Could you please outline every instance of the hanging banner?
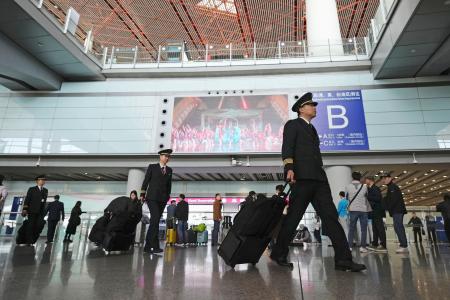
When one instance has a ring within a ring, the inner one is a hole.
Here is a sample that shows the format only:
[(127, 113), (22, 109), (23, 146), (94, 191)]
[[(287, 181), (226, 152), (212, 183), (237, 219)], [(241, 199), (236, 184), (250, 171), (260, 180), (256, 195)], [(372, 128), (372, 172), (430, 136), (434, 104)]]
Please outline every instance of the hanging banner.
[(320, 104), (317, 107), (317, 116), (312, 122), (316, 128), (320, 139), (322, 151), (342, 151), (365, 150), (369, 150), (369, 146), (361, 90), (342, 90), (338, 91), (327, 91), (313, 92), (313, 99)]

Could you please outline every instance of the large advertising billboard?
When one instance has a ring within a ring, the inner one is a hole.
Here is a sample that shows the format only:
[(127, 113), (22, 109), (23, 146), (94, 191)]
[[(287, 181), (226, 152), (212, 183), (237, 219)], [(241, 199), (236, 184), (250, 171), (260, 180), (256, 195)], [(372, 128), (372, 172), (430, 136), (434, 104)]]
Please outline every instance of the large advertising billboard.
[[(280, 153), (281, 149), (284, 125), (289, 119), (290, 106), (287, 95), (232, 95), (197, 97), (181, 97), (175, 98), (173, 114), (172, 133), (171, 139), (173, 151), (180, 153)], [(327, 91), (313, 92), (315, 101), (319, 103), (317, 110), (317, 116), (312, 122), (316, 128), (320, 138), (322, 151), (356, 151), (369, 149), (362, 95), (360, 90), (341, 90), (339, 91)]]
[(243, 95), (223, 96), (193, 97), (185, 97), (175, 98), (172, 127), (172, 147), (176, 153), (231, 153), (280, 152), (281, 148), (283, 127), (289, 117), (288, 108), (288, 95)]

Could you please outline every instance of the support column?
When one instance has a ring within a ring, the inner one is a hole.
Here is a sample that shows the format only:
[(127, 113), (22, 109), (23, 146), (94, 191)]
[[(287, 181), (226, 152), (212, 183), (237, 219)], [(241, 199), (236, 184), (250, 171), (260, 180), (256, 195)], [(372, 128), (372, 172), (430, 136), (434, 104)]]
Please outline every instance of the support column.
[(307, 40), (309, 48), (309, 54), (312, 56), (329, 56), (331, 51), (331, 56), (343, 55), (342, 39), (341, 34), (337, 8), (336, 0), (306, 0), (307, 36)]
[(127, 185), (126, 196), (130, 196), (129, 195), (132, 190), (136, 190), (138, 194), (138, 198), (140, 194), (140, 190), (145, 177), (145, 172), (141, 169), (130, 169), (128, 173), (128, 178)]
[(351, 173), (352, 175), (352, 169), (347, 166), (331, 166), (324, 169), (327, 175), (331, 190), (331, 191), (335, 205), (337, 206), (339, 201), (339, 192), (345, 190), (345, 188), (352, 180)]

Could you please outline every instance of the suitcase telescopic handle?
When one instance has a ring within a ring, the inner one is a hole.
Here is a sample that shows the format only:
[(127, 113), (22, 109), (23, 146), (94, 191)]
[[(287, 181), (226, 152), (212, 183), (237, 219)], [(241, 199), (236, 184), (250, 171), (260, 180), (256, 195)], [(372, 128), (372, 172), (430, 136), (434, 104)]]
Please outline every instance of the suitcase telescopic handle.
[(286, 193), (285, 194), (284, 199), (286, 200), (289, 195), (291, 191), (291, 185), (290, 187), (289, 182), (286, 182), (283, 187), (283, 193), (288, 185), (289, 187)]

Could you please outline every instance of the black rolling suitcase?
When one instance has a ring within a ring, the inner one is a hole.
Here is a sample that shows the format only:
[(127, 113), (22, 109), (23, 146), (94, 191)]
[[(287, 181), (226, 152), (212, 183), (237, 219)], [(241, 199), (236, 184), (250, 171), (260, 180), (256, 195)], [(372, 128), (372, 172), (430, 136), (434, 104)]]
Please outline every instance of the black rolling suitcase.
[(281, 219), (288, 193), (284, 197), (274, 196), (269, 199), (260, 194), (256, 201), (243, 207), (236, 216), (233, 225), (218, 249), (218, 253), (224, 260), (226, 264), (234, 268), (236, 264), (240, 264), (247, 263), (256, 264), (264, 252), (271, 240), (270, 234)]
[(26, 232), (29, 220), (24, 220), (21, 227), (18, 229), (16, 237), (16, 244), (26, 244)]
[[(27, 219), (23, 221), (22, 225), (18, 230), (16, 238), (16, 244), (25, 244), (27, 243), (26, 238), (27, 227), (29, 226), (29, 220)], [(45, 226), (46, 222), (43, 218), (39, 222), (38, 227), (35, 233), (36, 233), (33, 239), (32, 244), (36, 243), (39, 237)]]
[(196, 245), (197, 243), (197, 231), (196, 233), (193, 229), (193, 226), (191, 226), (191, 228), (187, 230), (187, 243), (192, 245)]

